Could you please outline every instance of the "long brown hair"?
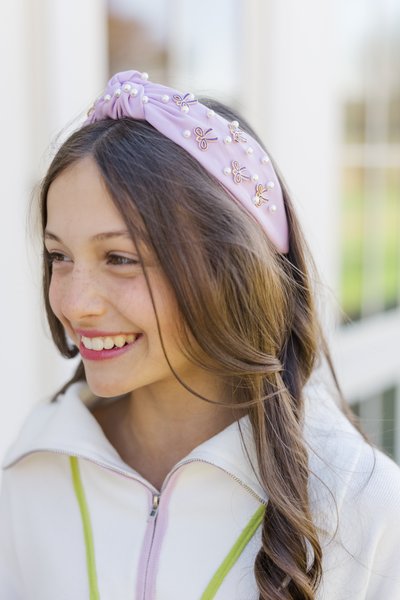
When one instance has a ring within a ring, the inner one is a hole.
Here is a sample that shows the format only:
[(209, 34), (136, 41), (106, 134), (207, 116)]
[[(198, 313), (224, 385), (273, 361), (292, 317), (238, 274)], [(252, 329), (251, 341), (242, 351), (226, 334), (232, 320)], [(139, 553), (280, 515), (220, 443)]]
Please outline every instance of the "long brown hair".
[[(105, 120), (79, 129), (62, 145), (52, 162), (41, 186), (41, 213), (43, 232), (47, 221), (46, 201), (49, 187), (56, 177), (76, 161), (89, 155), (93, 158), (116, 206), (122, 215), (135, 242), (143, 241), (155, 255), (175, 295), (182, 318), (182, 345), (190, 359), (220, 375), (230, 387), (233, 404), (247, 410), (252, 427), (261, 481), (268, 495), (268, 502), (262, 526), (262, 544), (255, 561), (255, 574), (261, 600), (313, 600), (322, 574), (322, 553), (318, 533), (311, 514), (308, 493), (309, 473), (307, 451), (302, 433), (304, 404), (302, 391), (321, 355), (325, 354), (335, 376), (315, 307), (313, 282), (317, 281), (316, 271), (284, 183), (280, 177), (290, 229), (290, 249), (287, 255), (279, 254), (256, 223), (232, 199), (223, 187), (191, 156), (147, 123), (126, 118), (118, 120)], [(54, 341), (63, 356), (74, 357), (78, 348), (69, 346), (62, 326), (51, 311), (48, 296), (52, 268), (44, 259), (43, 288), (48, 319)], [(242, 117), (218, 102), (203, 98), (204, 103), (230, 120), (239, 119), (242, 128), (258, 138)], [(63, 389), (86, 376), (81, 361), (75, 374)]]

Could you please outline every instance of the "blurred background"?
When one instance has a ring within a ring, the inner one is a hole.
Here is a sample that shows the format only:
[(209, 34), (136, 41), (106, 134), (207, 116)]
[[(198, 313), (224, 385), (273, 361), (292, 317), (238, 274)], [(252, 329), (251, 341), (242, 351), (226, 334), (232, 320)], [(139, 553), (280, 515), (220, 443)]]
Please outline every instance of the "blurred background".
[(40, 248), (34, 211), (35, 189), (61, 136), (83, 116), (112, 73), (132, 68), (148, 72), (151, 79), (197, 94), (214, 96), (240, 110), (259, 133), (285, 176), (322, 277), (321, 310), (343, 390), (373, 439), (400, 463), (400, 3), (396, 0), (227, 0), (84, 0), (15, 0), (2, 4), (0, 24), (0, 59), (3, 78), (0, 106), (2, 139), (1, 152), (1, 309), (3, 333), (0, 360), (3, 391), (0, 406), (0, 459), (34, 404), (50, 395), (66, 380), (76, 363), (59, 358), (48, 334), (40, 292)]

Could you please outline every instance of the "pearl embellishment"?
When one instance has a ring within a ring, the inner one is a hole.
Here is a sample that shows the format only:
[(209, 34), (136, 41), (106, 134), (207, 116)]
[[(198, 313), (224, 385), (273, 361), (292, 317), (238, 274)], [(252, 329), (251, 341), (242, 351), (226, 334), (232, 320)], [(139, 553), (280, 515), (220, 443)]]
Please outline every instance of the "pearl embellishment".
[(224, 143), (227, 144), (228, 144), (232, 143), (232, 138), (230, 136), (226, 136), (224, 139)]
[(246, 150), (246, 152), (248, 155), (252, 155), (254, 151), (252, 147), (249, 146)]
[(106, 94), (104, 97), (104, 102), (109, 102), (111, 100), (111, 96), (110, 94)]
[(132, 88), (130, 92), (130, 94), (132, 97), (136, 97), (138, 94), (138, 89), (136, 88)]
[(272, 189), (276, 186), (275, 185), (273, 181), (269, 181), (267, 184), (267, 189)]
[(148, 80), (149, 78), (149, 76), (147, 72), (143, 72), (141, 75), (141, 79), (144, 80)]
[(126, 92), (130, 92), (132, 86), (130, 85), (132, 84), (127, 83), (125, 85), (124, 83), (123, 90)]
[(188, 138), (192, 135), (191, 134), (190, 130), (185, 130), (183, 132), (183, 136), (186, 138)]
[(121, 96), (121, 92), (122, 93), (120, 88), (119, 88), (115, 90), (114, 95), (114, 96), (119, 97)]
[(149, 98), (147, 96), (143, 96), (142, 99), (142, 103), (145, 104), (149, 102)]
[(181, 108), (181, 112), (185, 113), (186, 115), (189, 111), (189, 106), (185, 105), (182, 105)]
[(274, 204), (270, 205), (269, 208), (270, 212), (276, 212), (277, 210), (277, 206)]
[(212, 118), (215, 114), (215, 111), (211, 109), (207, 111), (207, 116), (208, 118)]
[(268, 164), (270, 161), (269, 157), (265, 155), (266, 156), (263, 156), (261, 160), (262, 164)]
[(252, 181), (256, 182), (260, 179), (259, 178), (258, 174), (253, 174), (251, 178), (252, 180)]
[(232, 171), (231, 168), (227, 167), (225, 167), (223, 171), (225, 175), (230, 175)]
[(162, 96), (162, 102), (164, 103), (168, 103), (170, 99), (170, 97), (169, 96), (165, 94), (165, 95)]

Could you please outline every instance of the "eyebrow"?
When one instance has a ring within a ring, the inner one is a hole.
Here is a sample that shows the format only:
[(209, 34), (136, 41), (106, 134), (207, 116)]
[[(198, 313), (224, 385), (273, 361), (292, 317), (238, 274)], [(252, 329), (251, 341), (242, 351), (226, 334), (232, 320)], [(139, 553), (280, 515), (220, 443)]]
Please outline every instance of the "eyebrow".
[[(107, 240), (112, 238), (121, 237), (132, 239), (129, 231), (125, 230), (118, 231), (114, 231), (99, 233), (91, 237), (89, 241), (100, 241)], [(44, 238), (54, 240), (60, 243), (63, 243), (61, 239), (57, 235), (53, 233), (46, 229), (44, 233)]]

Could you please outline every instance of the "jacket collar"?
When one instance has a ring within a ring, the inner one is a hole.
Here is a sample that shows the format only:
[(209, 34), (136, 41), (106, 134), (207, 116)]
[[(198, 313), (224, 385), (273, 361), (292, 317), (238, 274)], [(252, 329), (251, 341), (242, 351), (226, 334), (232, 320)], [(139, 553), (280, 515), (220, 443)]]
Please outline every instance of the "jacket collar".
[[(6, 454), (2, 464), (3, 469), (9, 468), (28, 455), (39, 452), (51, 452), (81, 457), (110, 469), (140, 480), (149, 487), (153, 487), (133, 469), (124, 462), (116, 450), (108, 440), (99, 424), (90, 411), (94, 400), (86, 383), (80, 381), (70, 386), (66, 392), (58, 397), (56, 402), (37, 405), (25, 422), (19, 435)], [(262, 501), (266, 501), (266, 494), (259, 482), (256, 470), (251, 466), (257, 464), (256, 456), (249, 418), (245, 416), (195, 448), (177, 464), (174, 468), (183, 463), (199, 460), (213, 464), (231, 475)]]
[[(148, 487), (153, 486), (125, 463), (108, 440), (97, 421), (89, 409), (94, 400), (86, 383), (80, 382), (70, 386), (65, 394), (59, 396), (56, 402), (37, 405), (26, 420), (18, 437), (6, 454), (2, 466), (6, 470), (29, 454), (45, 451), (78, 456), (125, 475), (139, 480)], [(326, 484), (332, 491), (341, 481), (340, 488), (344, 490), (343, 481), (351, 476), (351, 469), (357, 462), (362, 445), (362, 438), (335, 403), (332, 391), (319, 377), (317, 372), (305, 388), (305, 414), (304, 435), (309, 454), (309, 464), (312, 475), (310, 482), (312, 488), (325, 490)], [(178, 467), (181, 463), (200, 460), (213, 464), (231, 475), (262, 501), (268, 499), (259, 481), (255, 447), (249, 418), (245, 416), (195, 448), (173, 468)]]

